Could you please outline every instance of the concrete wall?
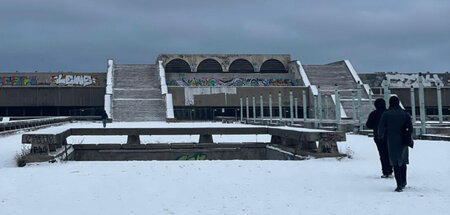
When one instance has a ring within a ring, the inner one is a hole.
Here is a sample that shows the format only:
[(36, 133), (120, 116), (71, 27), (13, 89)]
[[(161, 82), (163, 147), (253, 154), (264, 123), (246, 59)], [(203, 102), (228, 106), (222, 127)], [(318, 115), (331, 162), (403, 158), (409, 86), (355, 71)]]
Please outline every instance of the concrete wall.
[(23, 87), (46, 86), (69, 87), (106, 87), (106, 73), (68, 73), (64, 72), (60, 73), (42, 73), (0, 73), (0, 87)]
[[(289, 92), (292, 91), (294, 98), (298, 98), (298, 106), (302, 106), (302, 91), (306, 91), (309, 92), (307, 87), (168, 87), (169, 93), (172, 93), (174, 106), (193, 106), (200, 107), (204, 106), (223, 107), (236, 107), (240, 106), (240, 98), (243, 97), (243, 104), (245, 107), (245, 97), (249, 96), (249, 105), (252, 106), (252, 97), (256, 96), (256, 103), (259, 107), (261, 94), (263, 97), (263, 102), (264, 106), (268, 106), (269, 93), (272, 93), (272, 103), (274, 107), (278, 104), (278, 92), (282, 92), (282, 100), (283, 106), (289, 106)], [(307, 101), (307, 105), (311, 105), (311, 101)]]
[[(382, 80), (386, 79), (390, 81), (390, 87), (395, 88), (409, 88), (412, 84), (414, 87), (418, 87), (418, 73), (374, 73), (366, 74), (358, 74), (361, 79), (363, 83), (368, 84), (372, 87), (382, 87)], [(445, 86), (450, 86), (450, 75), (447, 71), (447, 73), (423, 73), (424, 81), (424, 85), (427, 87), (435, 87), (437, 82), (441, 83)]]
[(22, 107), (45, 106), (103, 106), (104, 104), (105, 87), (41, 87), (37, 86), (35, 87), (0, 87), (0, 107)]
[[(391, 90), (392, 94), (397, 94), (401, 101), (404, 106), (409, 107), (411, 106), (411, 102), (410, 89), (408, 88), (394, 88), (392, 89)], [(437, 107), (437, 92), (436, 88), (424, 88), (424, 92), (425, 104), (426, 107)], [(441, 88), (442, 104), (445, 107), (450, 107), (450, 87)], [(419, 107), (419, 94), (418, 89), (415, 89), (415, 103), (416, 107)]]

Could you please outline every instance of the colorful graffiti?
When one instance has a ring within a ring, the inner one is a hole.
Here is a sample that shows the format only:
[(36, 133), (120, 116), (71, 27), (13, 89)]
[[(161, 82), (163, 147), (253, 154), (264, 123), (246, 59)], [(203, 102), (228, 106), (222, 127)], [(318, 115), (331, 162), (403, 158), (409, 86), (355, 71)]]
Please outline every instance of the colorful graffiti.
[(192, 79), (188, 79), (184, 78), (180, 80), (172, 80), (166, 83), (169, 86), (225, 86), (233, 86), (237, 87), (242, 86), (295, 86), (294, 82), (290, 79), (249, 79), (241, 78), (227, 79), (207, 78), (203, 77), (198, 79), (194, 78)]
[(59, 75), (52, 76), (51, 80), (52, 84), (56, 85), (69, 86), (84, 86), (97, 85), (98, 83), (98, 78), (90, 75), (86, 75), (68, 74), (57, 74)]
[(206, 160), (207, 156), (206, 154), (200, 153), (196, 153), (198, 154), (193, 154), (195, 155), (190, 156), (187, 154), (182, 155), (176, 158), (175, 160)]
[(37, 85), (36, 76), (10, 76), (8, 77), (0, 77), (0, 86), (24, 86), (33, 85)]

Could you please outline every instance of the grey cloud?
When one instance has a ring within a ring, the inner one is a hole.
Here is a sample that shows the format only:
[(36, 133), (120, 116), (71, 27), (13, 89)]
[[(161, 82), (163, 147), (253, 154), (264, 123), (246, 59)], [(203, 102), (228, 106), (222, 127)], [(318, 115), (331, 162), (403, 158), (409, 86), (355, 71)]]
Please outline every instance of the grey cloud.
[(153, 63), (159, 53), (287, 53), (306, 64), (322, 64), (343, 59), (350, 59), (359, 72), (391, 71), (406, 72), (416, 72), (423, 71), (442, 72), (449, 71), (450, 47), (450, 2), (434, 0), (428, 1), (411, 0), (393, 1), (327, 1), (323, 0), (311, 1), (270, 1), (266, 0), (254, 1), (202, 1), (198, 0), (188, 1), (90, 1), (86, 0), (70, 1), (25, 1), (7, 0), (2, 2), (0, 9), (0, 71), (47, 71), (104, 72), (106, 58), (114, 58), (119, 63)]

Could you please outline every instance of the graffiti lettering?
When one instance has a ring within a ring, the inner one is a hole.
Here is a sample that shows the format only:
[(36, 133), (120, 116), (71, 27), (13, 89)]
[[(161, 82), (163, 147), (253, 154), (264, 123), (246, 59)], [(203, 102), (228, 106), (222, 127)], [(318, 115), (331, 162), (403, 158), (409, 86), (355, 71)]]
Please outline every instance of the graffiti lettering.
[[(419, 86), (419, 75), (417, 74), (386, 74), (386, 79), (388, 80), (390, 88), (391, 87), (402, 88), (417, 87)], [(423, 85), (426, 87), (430, 87), (437, 86), (437, 82), (438, 83), (442, 86), (443, 86), (443, 82), (442, 81), (438, 76), (437, 74), (427, 74), (423, 75)]]
[(292, 86), (297, 85), (290, 79), (250, 79), (238, 78), (230, 79), (204, 78), (195, 79), (197, 78), (189, 79), (183, 78), (180, 80), (172, 80), (166, 83), (169, 86), (236, 86)]
[(97, 85), (99, 80), (95, 77), (90, 75), (81, 75), (73, 74), (75, 75), (69, 74), (60, 74), (58, 75), (52, 76), (52, 84), (58, 85), (69, 86), (84, 86)]
[(200, 153), (196, 153), (198, 154), (193, 154), (195, 155), (190, 156), (187, 154), (182, 155), (176, 158), (175, 160), (206, 160), (207, 156), (206, 154)]
[(37, 85), (36, 78), (36, 76), (12, 76), (8, 77), (0, 77), (0, 86), (22, 86), (33, 85)]

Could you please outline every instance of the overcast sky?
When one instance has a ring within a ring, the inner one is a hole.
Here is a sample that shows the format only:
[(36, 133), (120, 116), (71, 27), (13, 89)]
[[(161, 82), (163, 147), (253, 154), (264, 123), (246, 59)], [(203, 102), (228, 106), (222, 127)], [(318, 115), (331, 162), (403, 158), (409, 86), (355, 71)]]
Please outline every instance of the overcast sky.
[(428, 0), (421, 1), (415, 0), (339, 1), (333, 0), (289, 1), (223, 0), (219, 1), (205, 0), (156, 1), (146, 0), (135, 1), (127, 0), (120, 1), (80, 0), (70, 1), (64, 0), (0, 0), (0, 72), (27, 71), (106, 72), (106, 59), (113, 58), (118, 64), (153, 63), (159, 53), (262, 53), (291, 54), (292, 59), (300, 60), (304, 64), (324, 64), (348, 58), (359, 73), (372, 72), (421, 72), (425, 71), (438, 72), (450, 71), (450, 1)]

